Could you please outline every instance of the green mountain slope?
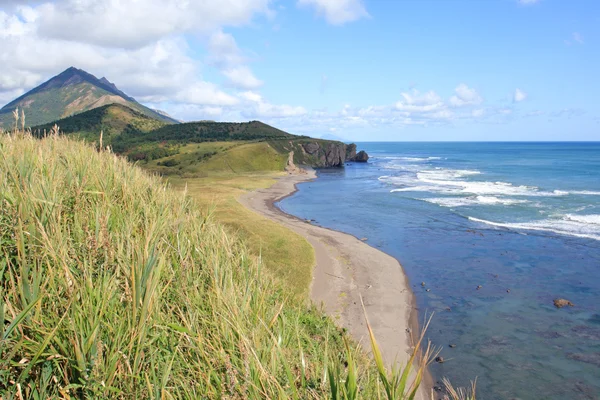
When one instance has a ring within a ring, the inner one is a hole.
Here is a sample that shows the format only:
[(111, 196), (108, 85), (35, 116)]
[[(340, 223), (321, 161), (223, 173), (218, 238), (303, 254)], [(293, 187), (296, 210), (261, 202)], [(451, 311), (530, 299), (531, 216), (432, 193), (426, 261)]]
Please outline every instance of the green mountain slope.
[(48, 123), (66, 117), (106, 105), (115, 103), (125, 105), (145, 115), (166, 123), (176, 123), (179, 122), (163, 114), (144, 106), (121, 91), (104, 77), (100, 79), (82, 70), (72, 67), (63, 72), (4, 106), (0, 111), (0, 127), (5, 128), (12, 126), (13, 120), (12, 112), (17, 108), (24, 110), (26, 115), (26, 125), (33, 126)]
[(104, 141), (109, 144), (112, 137), (126, 133), (138, 133), (149, 132), (165, 125), (165, 122), (150, 117), (124, 105), (118, 104), (112, 104), (103, 106), (50, 123), (36, 126), (32, 128), (34, 135), (39, 136), (43, 136), (44, 132), (49, 132), (56, 123), (63, 134), (76, 134), (80, 137), (90, 141), (98, 140), (99, 134), (102, 131), (104, 135)]

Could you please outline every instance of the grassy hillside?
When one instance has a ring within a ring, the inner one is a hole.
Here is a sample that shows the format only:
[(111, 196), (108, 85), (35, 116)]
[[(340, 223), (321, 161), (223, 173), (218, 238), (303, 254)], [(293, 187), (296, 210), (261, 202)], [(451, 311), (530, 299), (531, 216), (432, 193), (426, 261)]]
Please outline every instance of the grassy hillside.
[(240, 123), (212, 122), (199, 122), (183, 123), (175, 125), (166, 125), (151, 131), (134, 135), (122, 135), (115, 139), (112, 144), (115, 151), (123, 153), (132, 151), (132, 150), (149, 143), (177, 143), (182, 144), (212, 142), (217, 141), (254, 141), (274, 139), (294, 139), (298, 137), (282, 131), (258, 121), (250, 121), (252, 122)]
[(114, 103), (125, 105), (147, 116), (166, 123), (176, 123), (177, 121), (142, 105), (121, 91), (113, 84), (104, 78), (100, 79), (82, 70), (71, 67), (4, 106), (0, 111), (0, 128), (9, 129), (13, 121), (12, 112), (17, 108), (24, 110), (28, 117), (26, 126), (34, 126), (49, 123), (76, 114)]
[(223, 172), (228, 173), (266, 171), (284, 171), (288, 152), (273, 144), (282, 141), (293, 141), (303, 137), (295, 136), (260, 122), (234, 123), (199, 122), (168, 125), (123, 105), (111, 104), (47, 124), (34, 127), (32, 132), (39, 137), (50, 131), (55, 124), (60, 127), (61, 133), (91, 142), (99, 142), (100, 132), (103, 132), (103, 145), (109, 145), (116, 153), (125, 155), (132, 161), (141, 161), (143, 167), (164, 175), (203, 176), (210, 174)]
[[(147, 116), (126, 106), (118, 104), (111, 104), (96, 108), (87, 112), (68, 117), (58, 121), (62, 133), (67, 134), (76, 134), (81, 138), (91, 141), (95, 141), (99, 139), (99, 134), (102, 130), (104, 136), (103, 140), (109, 145), (113, 137), (121, 134), (147, 132), (157, 129), (165, 125), (165, 123), (153, 118)], [(43, 132), (49, 132), (56, 123), (55, 121), (47, 124), (37, 126), (33, 128), (33, 133), (37, 136), (43, 136)]]
[[(400, 375), (377, 370), (362, 354), (344, 344), (343, 336), (328, 319), (298, 296), (291, 296), (285, 280), (272, 279), (273, 274), (248, 249), (244, 241), (227, 231), (180, 192), (169, 190), (158, 180), (110, 153), (99, 153), (83, 143), (59, 137), (36, 140), (24, 134), (0, 136), (0, 276), (0, 316), (5, 321), (0, 330), (0, 394), (5, 398), (197, 398), (262, 399), (266, 398), (331, 399), (379, 398), (408, 399)], [(245, 185), (244, 180), (226, 186)]]
[(184, 145), (177, 148), (177, 154), (140, 164), (145, 169), (165, 175), (180, 175), (186, 177), (203, 177), (220, 175), (232, 175), (259, 172), (283, 172), (288, 158), (283, 154), (276, 152), (267, 142), (253, 142), (237, 141), (235, 142), (210, 142)]

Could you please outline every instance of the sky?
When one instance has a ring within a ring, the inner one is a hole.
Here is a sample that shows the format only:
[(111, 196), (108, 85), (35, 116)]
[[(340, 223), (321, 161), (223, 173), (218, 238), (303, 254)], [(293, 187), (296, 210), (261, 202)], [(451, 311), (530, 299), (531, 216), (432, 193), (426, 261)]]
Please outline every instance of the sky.
[(164, 111), (181, 120), (262, 121), (292, 133), (357, 141), (425, 141), (600, 140), (600, 3), (596, 0), (54, 0), (0, 0), (0, 104), (5, 104), (72, 65), (114, 82), (119, 88), (142, 103)]

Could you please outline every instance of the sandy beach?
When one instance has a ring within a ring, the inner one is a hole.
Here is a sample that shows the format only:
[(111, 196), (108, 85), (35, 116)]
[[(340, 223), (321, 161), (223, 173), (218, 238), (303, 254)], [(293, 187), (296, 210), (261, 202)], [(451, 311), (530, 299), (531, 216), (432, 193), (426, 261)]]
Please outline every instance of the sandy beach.
[[(290, 174), (281, 178), (270, 188), (251, 192), (241, 197), (239, 201), (248, 208), (286, 226), (304, 237), (314, 248), (316, 261), (310, 293), (310, 297), (315, 304), (322, 304), (325, 310), (335, 321), (338, 326), (346, 328), (353, 338), (365, 348), (370, 350), (370, 341), (360, 298), (362, 296), (367, 314), (385, 360), (388, 365), (394, 362), (404, 365), (410, 357), (413, 341), (418, 334), (418, 323), (414, 296), (402, 268), (396, 259), (370, 246), (353, 236), (340, 232), (316, 226), (308, 222), (282, 212), (274, 203), (296, 192), (296, 184), (316, 178), (314, 170), (305, 172)], [(418, 399), (428, 399), (425, 388), (431, 387), (431, 380), (428, 376)]]

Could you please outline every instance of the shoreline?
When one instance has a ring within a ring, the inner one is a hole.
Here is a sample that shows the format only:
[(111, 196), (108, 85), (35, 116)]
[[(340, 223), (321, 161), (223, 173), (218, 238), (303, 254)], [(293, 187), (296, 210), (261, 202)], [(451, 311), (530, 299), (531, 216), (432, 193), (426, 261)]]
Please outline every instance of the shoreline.
[[(315, 263), (310, 290), (310, 298), (313, 303), (320, 305), (339, 327), (346, 328), (355, 341), (366, 350), (370, 350), (371, 346), (360, 298), (362, 296), (367, 314), (385, 362), (388, 366), (395, 362), (402, 366), (406, 364), (412, 351), (413, 337), (418, 340), (419, 326), (416, 299), (405, 273), (398, 260), (349, 234), (318, 226), (286, 213), (275, 204), (298, 191), (297, 184), (318, 178), (314, 170), (300, 172), (291, 173), (278, 179), (271, 187), (247, 193), (237, 199), (243, 206), (288, 228), (304, 237), (311, 245), (315, 253)], [(416, 399), (428, 399), (433, 385), (433, 379), (427, 370)]]

